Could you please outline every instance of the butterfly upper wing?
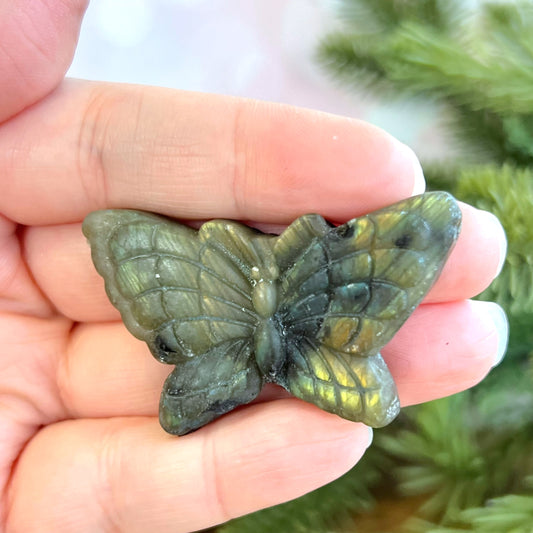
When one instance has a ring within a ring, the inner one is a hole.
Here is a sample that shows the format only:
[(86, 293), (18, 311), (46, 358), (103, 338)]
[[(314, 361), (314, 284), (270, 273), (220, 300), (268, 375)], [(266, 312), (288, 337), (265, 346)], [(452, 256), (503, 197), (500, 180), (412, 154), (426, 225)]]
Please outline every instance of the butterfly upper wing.
[[(278, 316), (286, 329), (290, 363), (283, 383), (293, 394), (347, 418), (367, 421), (373, 425), (384, 425), (397, 409), (397, 399), (386, 392), (395, 386), (378, 352), (391, 338), (420, 302), (437, 277), (458, 235), (461, 216), (455, 200), (446, 193), (428, 193), (350, 221), (344, 225), (321, 232), (299, 251), (281, 277), (281, 302)], [(298, 228), (310, 226), (298, 224), (291, 232), (283, 233), (274, 251), (281, 255), (299, 238)], [(319, 226), (315, 219), (313, 227)]]
[[(429, 290), (440, 272), (459, 231), (461, 216), (457, 203), (449, 194), (437, 192), (417, 196), (362, 217), (354, 219), (339, 227), (329, 228), (306, 244), (280, 277), (281, 289), (281, 301), (279, 313), (285, 326), (292, 335), (312, 337), (333, 349), (362, 356), (374, 355), (388, 342)], [(290, 241), (297, 241), (300, 236), (291, 225), (274, 248), (274, 253), (291, 248)], [(315, 214), (301, 218), (321, 218)]]
[(214, 345), (236, 338), (249, 338), (253, 335), (256, 319), (251, 300), (251, 286), (245, 272), (253, 258), (248, 256), (243, 242), (250, 238), (253, 232), (245, 227), (231, 222), (211, 222), (204, 224), (199, 232), (161, 217), (137, 211), (118, 210), (92, 212), (84, 221), (83, 230), (91, 244), (94, 264), (106, 283), (106, 289), (111, 301), (119, 310), (128, 329), (137, 337), (146, 341), (155, 357), (164, 362), (175, 363), (183, 358), (203, 353)]

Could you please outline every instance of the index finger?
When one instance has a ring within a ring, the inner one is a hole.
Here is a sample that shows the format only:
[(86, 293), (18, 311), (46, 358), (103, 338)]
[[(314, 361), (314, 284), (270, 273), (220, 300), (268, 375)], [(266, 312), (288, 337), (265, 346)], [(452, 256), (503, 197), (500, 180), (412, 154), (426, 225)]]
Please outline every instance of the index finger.
[(0, 0), (0, 79), (2, 97), (0, 99), (0, 122), (11, 116), (37, 101), (56, 87), (64, 76), (73, 55), (81, 22), (88, 0), (81, 0), (36, 2), (32, 0)]
[(360, 121), (281, 105), (235, 98), (147, 87), (69, 81), (40, 105), (28, 110), (5, 126), (0, 133), (0, 165), (4, 170), (4, 188), (0, 203), (0, 209), (13, 220), (25, 224), (53, 224), (79, 221), (90, 211), (103, 208), (133, 208), (153, 211), (179, 218), (209, 218), (218, 217), (278, 223), (287, 223), (306, 212), (318, 212), (334, 221), (345, 220), (423, 190), (424, 183), (419, 163), (410, 149), (380, 129)]

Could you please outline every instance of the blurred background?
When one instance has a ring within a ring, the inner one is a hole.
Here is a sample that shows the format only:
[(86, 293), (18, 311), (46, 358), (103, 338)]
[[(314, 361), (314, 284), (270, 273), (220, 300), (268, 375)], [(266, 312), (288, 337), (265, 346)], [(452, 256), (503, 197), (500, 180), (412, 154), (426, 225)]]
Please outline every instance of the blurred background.
[(460, 199), (498, 215), (507, 233), (509, 244), (507, 259), (500, 277), (479, 298), (498, 301), (508, 313), (511, 331), (507, 357), (478, 387), (459, 395), (403, 410), (394, 424), (375, 432), (374, 444), (355, 468), (335, 482), (297, 500), (238, 519), (217, 528), (217, 533), (339, 533), (343, 532), (376, 533), (533, 533), (533, 3), (525, 0), (264, 0), (92, 0), (82, 28), (79, 47), (68, 75), (73, 77), (148, 84), (271, 100), (364, 119), (382, 127), (415, 149), (422, 161), (429, 188), (448, 190)]
[(316, 61), (317, 44), (329, 32), (342, 26), (338, 15), (339, 1), (333, 0), (93, 0), (85, 17), (78, 48), (68, 76), (81, 78), (146, 84), (255, 98), (322, 110), (328, 112), (365, 119), (382, 127), (414, 148), (433, 156), (441, 156), (442, 140), (435, 125), (439, 121), (431, 105), (409, 102), (384, 103), (366, 93), (357, 93), (331, 81)]

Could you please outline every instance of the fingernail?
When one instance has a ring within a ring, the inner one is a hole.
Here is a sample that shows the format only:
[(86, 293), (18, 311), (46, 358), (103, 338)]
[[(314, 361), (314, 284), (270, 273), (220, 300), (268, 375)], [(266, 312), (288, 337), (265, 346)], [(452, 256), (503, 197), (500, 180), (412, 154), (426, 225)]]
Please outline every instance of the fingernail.
[(485, 302), (486, 308), (495, 326), (498, 336), (498, 344), (496, 353), (494, 358), (493, 367), (497, 366), (501, 362), (505, 355), (508, 346), (509, 330), (509, 325), (507, 317), (501, 306), (493, 302)]
[(403, 143), (399, 143), (404, 153), (406, 152), (408, 153), (413, 165), (412, 170), (413, 170), (414, 178), (412, 193), (413, 197), (415, 195), (422, 194), (426, 188), (426, 184), (424, 175), (422, 167), (418, 158), (413, 150), (407, 145)]
[(507, 250), (507, 240), (504, 228), (498, 218), (492, 213), (488, 211), (480, 210), (485, 215), (488, 227), (486, 231), (490, 231), (497, 239), (499, 246), (500, 254), (500, 258), (498, 266), (497, 276), (501, 271), (505, 262)]
[(368, 427), (369, 433), (368, 439), (368, 443), (366, 447), (367, 448), (369, 448), (373, 441), (373, 429), (370, 427)]
[(412, 184), (411, 195), (417, 195), (423, 193), (426, 188), (426, 183), (421, 165), (414, 151), (407, 145), (391, 137), (391, 144), (393, 149), (389, 163), (400, 180), (408, 182), (409, 174), (411, 175)]
[(414, 170), (415, 174), (414, 181), (414, 185), (412, 193), (413, 197), (415, 195), (421, 194), (425, 191), (426, 187), (426, 183), (422, 167), (419, 161), (415, 155)]

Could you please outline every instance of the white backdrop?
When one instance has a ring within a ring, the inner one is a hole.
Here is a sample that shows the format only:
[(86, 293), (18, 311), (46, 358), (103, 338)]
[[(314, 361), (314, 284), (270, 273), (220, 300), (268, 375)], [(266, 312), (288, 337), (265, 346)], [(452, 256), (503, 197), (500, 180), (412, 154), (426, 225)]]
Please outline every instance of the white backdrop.
[(340, 23), (336, 17), (334, 0), (92, 0), (83, 25), (78, 49), (68, 75), (81, 78), (138, 83), (243, 96), (287, 103), (364, 119), (382, 127), (427, 157), (442, 156), (444, 143), (439, 128), (435, 128), (436, 114), (432, 108), (421, 103), (384, 104), (367, 95), (355, 95), (353, 89), (339, 87), (316, 63), (314, 56), (319, 39)]

